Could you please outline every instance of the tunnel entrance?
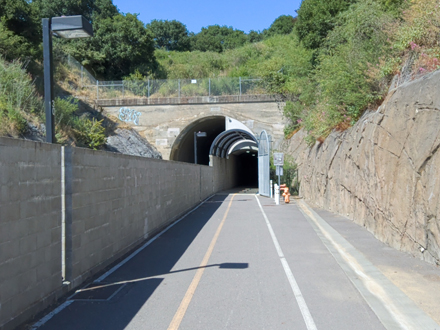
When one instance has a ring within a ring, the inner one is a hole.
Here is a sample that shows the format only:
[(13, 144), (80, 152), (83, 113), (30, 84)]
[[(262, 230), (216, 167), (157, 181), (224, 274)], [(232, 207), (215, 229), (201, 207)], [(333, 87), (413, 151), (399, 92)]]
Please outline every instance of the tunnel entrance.
[(206, 137), (201, 137), (197, 138), (197, 164), (209, 165), (209, 151), (212, 143), (216, 137), (226, 129), (225, 118), (224, 116), (213, 116), (203, 118), (196, 121), (187, 126), (179, 135), (176, 139), (173, 145), (170, 156), (170, 160), (185, 162), (190, 163), (194, 163), (195, 158), (194, 147), (194, 132), (206, 132)]
[[(186, 127), (179, 135), (174, 142), (170, 155), (170, 160), (185, 162), (190, 163), (195, 163), (195, 153), (197, 153), (197, 164), (210, 165), (210, 155), (215, 157), (224, 158), (227, 162), (231, 161), (233, 165), (233, 176), (236, 177), (236, 186), (254, 188), (258, 187), (258, 141), (253, 132), (241, 122), (225, 116), (211, 116), (197, 120)], [(196, 147), (194, 142), (196, 139)]]

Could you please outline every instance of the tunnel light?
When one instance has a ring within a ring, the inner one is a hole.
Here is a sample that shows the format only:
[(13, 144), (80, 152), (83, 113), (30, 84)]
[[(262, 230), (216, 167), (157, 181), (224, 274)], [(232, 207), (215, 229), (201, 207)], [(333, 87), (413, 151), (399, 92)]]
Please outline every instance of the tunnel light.
[(69, 39), (90, 37), (93, 36), (93, 32), (92, 25), (82, 15), (73, 16), (57, 17), (52, 18), (52, 31), (56, 33), (60, 37)]

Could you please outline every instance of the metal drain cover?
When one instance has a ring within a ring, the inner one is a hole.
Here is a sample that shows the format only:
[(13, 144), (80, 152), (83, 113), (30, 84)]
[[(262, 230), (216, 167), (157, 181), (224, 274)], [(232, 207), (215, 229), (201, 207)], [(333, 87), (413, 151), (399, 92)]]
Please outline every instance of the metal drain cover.
[(91, 301), (108, 301), (120, 291), (126, 284), (110, 284), (94, 283), (87, 287), (76, 291), (74, 295), (70, 297), (70, 300)]

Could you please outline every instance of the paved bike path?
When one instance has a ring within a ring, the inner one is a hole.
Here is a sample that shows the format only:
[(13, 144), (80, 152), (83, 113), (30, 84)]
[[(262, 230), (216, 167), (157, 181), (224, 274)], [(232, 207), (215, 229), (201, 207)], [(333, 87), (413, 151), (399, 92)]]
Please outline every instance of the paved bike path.
[[(156, 239), (123, 265), (67, 301), (56, 312), (37, 323), (34, 329), (122, 329), (283, 329), (385, 329), (396, 323), (377, 317), (378, 313), (365, 298), (348, 272), (325, 242), (326, 238), (317, 231), (317, 226), (297, 203), (275, 206), (273, 200), (251, 194), (217, 194)], [(331, 218), (329, 214), (319, 213), (324, 217)], [(300, 293), (292, 285), (292, 278)]]

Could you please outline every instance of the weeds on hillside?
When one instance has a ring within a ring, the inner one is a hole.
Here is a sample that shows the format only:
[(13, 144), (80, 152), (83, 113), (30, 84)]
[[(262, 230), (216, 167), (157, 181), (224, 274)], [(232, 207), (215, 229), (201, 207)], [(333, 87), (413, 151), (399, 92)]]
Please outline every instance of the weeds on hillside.
[(402, 12), (402, 19), (389, 25), (386, 31), (390, 43), (391, 55), (388, 59), (382, 59), (378, 70), (373, 71), (370, 75), (377, 78), (388, 77), (400, 73), (401, 64), (405, 62), (410, 57), (415, 59), (412, 69), (412, 77), (415, 78), (440, 68), (440, 3), (436, 0), (411, 0), (409, 7)]
[(18, 61), (13, 61), (11, 64), (0, 57), (0, 135), (6, 136), (19, 137), (26, 133), (28, 126), (28, 121), (40, 121), (42, 118), (42, 101), (36, 91), (30, 76), (26, 71), (24, 65)]
[(64, 99), (56, 98), (54, 102), (56, 128), (57, 136), (57, 140), (61, 143), (66, 143), (69, 135), (74, 137), (76, 145), (83, 146), (97, 150), (103, 146), (106, 142), (105, 129), (102, 125), (103, 120), (98, 121), (94, 118), (90, 119), (84, 116), (78, 116), (78, 100), (70, 96)]

